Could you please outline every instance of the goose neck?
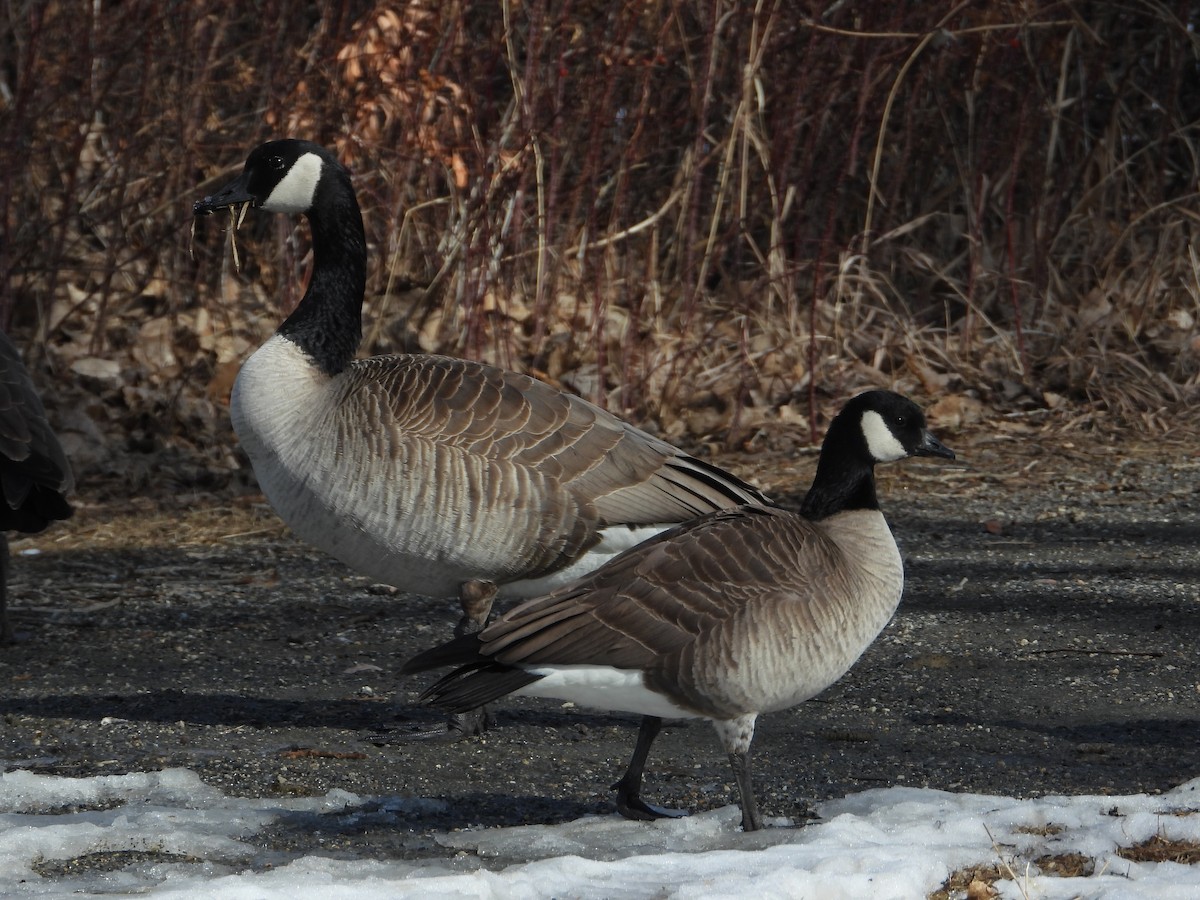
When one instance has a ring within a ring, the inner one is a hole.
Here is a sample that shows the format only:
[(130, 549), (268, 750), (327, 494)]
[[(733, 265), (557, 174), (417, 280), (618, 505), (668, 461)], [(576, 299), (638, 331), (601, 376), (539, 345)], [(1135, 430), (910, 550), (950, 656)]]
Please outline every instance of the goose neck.
[(878, 510), (879, 506), (875, 486), (873, 465), (853, 461), (824, 452), (819, 462), (816, 476), (801, 505), (801, 514), (811, 520), (819, 520), (843, 511), (857, 509)]
[(351, 363), (362, 340), (362, 307), (366, 281), (366, 246), (361, 214), (348, 178), (339, 177), (330, 185), (323, 180), (317, 191), (312, 208), (307, 214), (312, 232), (313, 270), (305, 294), (293, 312), (279, 328), (278, 333), (298, 344), (320, 369), (330, 376), (340, 373)]

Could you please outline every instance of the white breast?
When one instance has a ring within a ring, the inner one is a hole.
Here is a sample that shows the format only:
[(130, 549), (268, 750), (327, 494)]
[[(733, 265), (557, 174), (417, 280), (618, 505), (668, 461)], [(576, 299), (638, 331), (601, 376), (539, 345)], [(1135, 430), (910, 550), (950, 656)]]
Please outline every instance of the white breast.
[(261, 485), (270, 499), (281, 484), (301, 480), (310, 454), (309, 442), (316, 412), (324, 407), (330, 380), (316, 369), (297, 345), (276, 334), (260, 347), (241, 368), (231, 396), (231, 418), (240, 443), (250, 458)]
[(460, 582), (441, 560), (411, 546), (420, 544), (420, 534), (411, 537), (403, 517), (392, 515), (388, 488), (393, 479), (381, 469), (397, 461), (380, 459), (373, 471), (340, 444), (337, 420), (337, 383), (314, 367), (302, 351), (288, 339), (275, 334), (242, 366), (231, 397), (231, 417), (240, 442), (250, 459), (260, 486), (273, 508), (299, 537), (371, 578), (431, 596), (457, 596)]

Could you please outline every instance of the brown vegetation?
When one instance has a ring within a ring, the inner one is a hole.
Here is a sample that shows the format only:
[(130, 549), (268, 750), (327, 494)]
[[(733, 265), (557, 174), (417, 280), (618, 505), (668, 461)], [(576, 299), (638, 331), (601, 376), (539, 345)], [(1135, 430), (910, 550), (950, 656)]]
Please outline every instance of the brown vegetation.
[(1187, 865), (1200, 864), (1200, 842), (1187, 839), (1172, 839), (1159, 834), (1135, 846), (1118, 848), (1116, 852), (1120, 857), (1136, 862), (1171, 862)]
[(251, 214), (243, 231), (243, 272), (235, 274), (218, 219), (204, 223), (188, 256), (191, 201), (229, 177), (259, 140), (289, 134), (332, 145), (354, 171), (371, 241), (367, 350), (432, 349), (537, 372), (681, 441), (711, 438), (739, 447), (780, 434), (817, 434), (834, 398), (875, 383), (953, 402), (946, 415), (969, 419), (988, 407), (1039, 412), (1076, 427), (1163, 429), (1200, 384), (1200, 262), (1196, 250), (1200, 91), (1194, 4), (1074, 2), (920, 4), (705, 0), (314, 3), (23, 2), (7, 4), (0, 36), (0, 317), (29, 348), (81, 467), (99, 472), (132, 455), (180, 451), (202, 469), (233, 466), (223, 401), (239, 362), (299, 296), (305, 275), (307, 230), (287, 220)]

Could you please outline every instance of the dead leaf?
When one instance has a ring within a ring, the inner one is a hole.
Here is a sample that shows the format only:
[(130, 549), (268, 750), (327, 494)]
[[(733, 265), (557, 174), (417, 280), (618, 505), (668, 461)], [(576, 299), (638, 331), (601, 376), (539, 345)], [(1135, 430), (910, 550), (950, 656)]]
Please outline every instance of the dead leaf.
[(998, 891), (988, 883), (979, 879), (975, 879), (968, 884), (967, 893), (967, 900), (992, 900), (1000, 895)]
[(226, 363), (218, 364), (206, 388), (206, 393), (211, 402), (224, 406), (228, 406), (232, 389), (241, 365), (237, 362), (228, 362)]
[(1086, 329), (1097, 324), (1110, 315), (1113, 310), (1112, 304), (1101, 289), (1095, 288), (1087, 294), (1080, 306), (1078, 312), (1078, 324), (1081, 329)]
[(139, 329), (137, 340), (131, 349), (131, 354), (135, 360), (151, 372), (157, 374), (174, 374), (178, 369), (178, 360), (174, 351), (174, 323), (169, 317), (156, 317), (145, 321)]
[(941, 398), (930, 407), (927, 412), (930, 421), (936, 425), (944, 428), (957, 429), (967, 425), (979, 423), (984, 418), (984, 406), (979, 400), (964, 394), (951, 394)]
[(81, 376), (107, 382), (118, 383), (121, 379), (121, 369), (119, 363), (114, 360), (95, 357), (85, 357), (71, 362), (71, 370)]
[(467, 167), (460, 154), (453, 153), (451, 159), (451, 166), (454, 176), (456, 187), (460, 190), (464, 190), (468, 187), (469, 177)]

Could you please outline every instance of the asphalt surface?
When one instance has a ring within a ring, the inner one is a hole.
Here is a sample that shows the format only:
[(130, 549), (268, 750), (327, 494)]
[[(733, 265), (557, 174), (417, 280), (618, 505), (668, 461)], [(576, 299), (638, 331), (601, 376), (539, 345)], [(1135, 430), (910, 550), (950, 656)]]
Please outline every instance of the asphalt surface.
[[(432, 840), (433, 832), (469, 826), (555, 822), (613, 810), (610, 788), (631, 752), (637, 719), (523, 699), (498, 705), (486, 736), (456, 743), (405, 741), (410, 730), (437, 725), (439, 716), (412, 707), (424, 679), (400, 679), (402, 660), (448, 635), (454, 605), (374, 585), (270, 526), (266, 507), (200, 497), (194, 505), (230, 525), (218, 539), (193, 540), (180, 507), (162, 513), (158, 538), (120, 545), (88, 538), (120, 526), (112, 505), (81, 510), (65, 540), (48, 535), (32, 542), (44, 552), (13, 560), (13, 591), (18, 643), (0, 649), (0, 766), (73, 776), (185, 767), (237, 795), (316, 795), (338, 787), (373, 799), (340, 827), (293, 818), (257, 839), (279, 850), (321, 848), (384, 858), (422, 858), (452, 853)], [(794, 710), (761, 717), (753, 749), (757, 791), (765, 815), (806, 818), (812, 801), (888, 784), (1014, 795), (1158, 792), (1200, 775), (1200, 458), (1185, 445), (1024, 441), (1018, 437), (974, 441), (961, 468), (903, 462), (880, 472), (880, 495), (906, 560), (906, 595), (896, 618), (850, 673), (826, 693)], [(704, 810), (737, 801), (728, 765), (710, 726), (698, 722), (668, 725), (651, 754), (644, 796), (662, 805)], [(739, 471), (793, 500), (804, 490), (814, 457), (747, 460)], [(438, 799), (427, 807), (389, 804), (394, 797)]]

